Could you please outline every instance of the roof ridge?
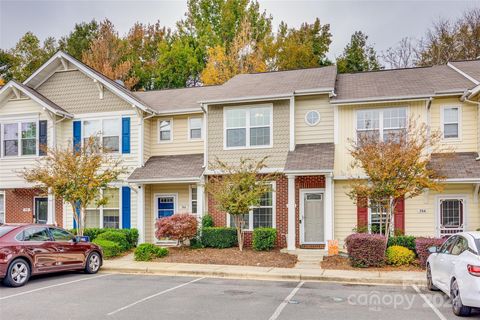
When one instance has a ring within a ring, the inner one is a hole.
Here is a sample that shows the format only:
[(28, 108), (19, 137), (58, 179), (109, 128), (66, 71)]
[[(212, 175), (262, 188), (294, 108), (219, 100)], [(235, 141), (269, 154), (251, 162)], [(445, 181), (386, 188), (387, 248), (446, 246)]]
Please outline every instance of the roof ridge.
[(219, 87), (223, 85), (209, 85), (203, 86), (203, 85), (201, 86), (184, 87), (176, 88), (172, 88), (156, 89), (152, 90), (136, 91), (129, 91), (136, 94), (137, 93), (159, 92), (169, 91), (180, 90), (188, 89), (201, 88)]
[(244, 73), (238, 74), (233, 77), (230, 79), (229, 80), (233, 79), (234, 77), (241, 76), (249, 75), (264, 74), (276, 73), (285, 72), (298, 71), (305, 70), (322, 69), (332, 67), (336, 67), (335, 63), (331, 65), (319, 66), (315, 67), (311, 67), (299, 68), (284, 70), (274, 70), (259, 72)]

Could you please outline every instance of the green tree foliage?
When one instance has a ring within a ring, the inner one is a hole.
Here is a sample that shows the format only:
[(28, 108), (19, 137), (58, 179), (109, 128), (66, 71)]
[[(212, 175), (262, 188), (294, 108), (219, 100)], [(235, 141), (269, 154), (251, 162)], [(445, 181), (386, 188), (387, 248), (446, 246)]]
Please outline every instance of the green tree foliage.
[(0, 78), (3, 82), (4, 85), (8, 81), (12, 79), (11, 71), (10, 67), (11, 68), (13, 61), (13, 56), (8, 52), (4, 50), (0, 49)]
[(68, 53), (74, 57), (80, 60), (82, 59), (82, 54), (90, 48), (92, 41), (98, 37), (99, 33), (99, 25), (96, 20), (93, 20), (89, 22), (76, 23), (73, 31), (69, 35), (62, 37), (59, 41), (59, 48), (64, 51)]
[(337, 58), (337, 68), (339, 73), (355, 72), (379, 70), (381, 66), (378, 60), (377, 54), (373, 46), (367, 43), (368, 37), (366, 34), (360, 31), (356, 31), (351, 37), (350, 43), (346, 46), (342, 55)]

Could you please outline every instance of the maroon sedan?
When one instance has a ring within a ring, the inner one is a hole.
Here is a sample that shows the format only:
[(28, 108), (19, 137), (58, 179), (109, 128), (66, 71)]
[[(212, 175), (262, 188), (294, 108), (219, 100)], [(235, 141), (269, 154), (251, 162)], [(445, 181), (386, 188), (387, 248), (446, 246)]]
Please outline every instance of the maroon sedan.
[(42, 274), (70, 270), (85, 270), (86, 273), (97, 273), (102, 264), (102, 251), (100, 247), (91, 243), (81, 241), (76, 237), (62, 228), (51, 226), (35, 224), (19, 225), (7, 224), (0, 226), (0, 279), (3, 278), (3, 283), (8, 286), (17, 287), (24, 285), (28, 280), (31, 275)]

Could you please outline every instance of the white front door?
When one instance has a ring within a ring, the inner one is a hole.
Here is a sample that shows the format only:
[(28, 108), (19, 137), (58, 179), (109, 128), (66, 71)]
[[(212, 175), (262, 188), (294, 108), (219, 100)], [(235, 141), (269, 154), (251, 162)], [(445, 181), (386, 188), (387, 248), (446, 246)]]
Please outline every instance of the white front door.
[(325, 242), (325, 218), (324, 195), (324, 191), (316, 190), (300, 190), (300, 215), (301, 237), (301, 244), (319, 244)]

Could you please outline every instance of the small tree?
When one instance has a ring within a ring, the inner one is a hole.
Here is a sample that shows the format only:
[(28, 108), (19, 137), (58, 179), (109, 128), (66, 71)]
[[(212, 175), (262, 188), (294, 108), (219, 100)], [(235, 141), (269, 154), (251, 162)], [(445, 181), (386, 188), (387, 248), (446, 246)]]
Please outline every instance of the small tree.
[(172, 216), (158, 219), (155, 224), (156, 226), (156, 230), (155, 235), (157, 239), (165, 238), (169, 238), (174, 240), (178, 240), (180, 245), (184, 245), (185, 241), (191, 239), (195, 237), (197, 233), (197, 220), (195, 216), (190, 214), (175, 214)]
[(351, 147), (349, 151), (354, 160), (351, 165), (352, 169), (361, 168), (368, 178), (362, 179), (353, 176), (350, 181), (350, 190), (347, 195), (355, 202), (362, 201), (361, 206), (379, 206), (386, 215), (384, 226), (381, 218), (380, 234), (384, 233), (387, 237), (394, 232), (392, 222), (395, 209), (399, 199), (407, 199), (415, 197), (427, 190), (441, 191), (443, 188), (441, 176), (435, 170), (429, 166), (430, 154), (444, 151), (439, 143), (442, 136), (439, 131), (430, 132), (428, 126), (423, 123), (418, 126), (416, 120), (410, 120), (405, 129), (385, 135), (382, 142), (376, 134), (367, 134), (359, 135), (356, 140), (351, 140)]
[(218, 210), (228, 213), (234, 221), (237, 232), (238, 242), (240, 251), (243, 251), (244, 237), (244, 215), (248, 214), (252, 208), (259, 205), (261, 196), (270, 190), (269, 182), (275, 179), (276, 174), (261, 174), (262, 169), (267, 167), (265, 163), (266, 158), (256, 161), (251, 159), (241, 158), (238, 165), (229, 165), (217, 159), (214, 165), (215, 169), (219, 172), (219, 175), (210, 177), (206, 185), (206, 190), (213, 198), (216, 204)]
[(51, 191), (56, 197), (61, 198), (72, 206), (73, 215), (78, 227), (78, 235), (83, 235), (83, 232), (87, 213), (86, 209), (88, 205), (93, 203), (97, 206), (103, 205), (107, 203), (108, 199), (102, 196), (101, 190), (107, 188), (108, 184), (116, 180), (125, 170), (121, 165), (121, 160), (110, 156), (99, 144), (97, 138), (93, 137), (85, 141), (83, 147), (70, 145), (65, 148), (52, 148), (46, 149), (46, 155), (38, 160), (35, 166), (30, 169), (24, 168), (20, 174), (27, 182), (36, 184), (36, 186), (45, 192)]

